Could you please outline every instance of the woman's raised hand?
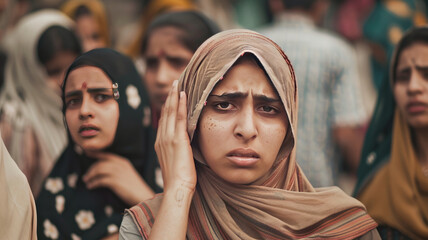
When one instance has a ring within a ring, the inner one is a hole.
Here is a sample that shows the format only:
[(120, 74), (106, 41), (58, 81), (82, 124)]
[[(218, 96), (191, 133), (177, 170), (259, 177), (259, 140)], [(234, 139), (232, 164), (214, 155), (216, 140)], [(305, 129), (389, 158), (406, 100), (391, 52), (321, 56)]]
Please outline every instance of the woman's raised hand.
[[(163, 107), (156, 139), (155, 148), (162, 171), (164, 183), (164, 195), (157, 217), (150, 234), (149, 239), (185, 239), (187, 227), (189, 212), (197, 180), (194, 160), (189, 138), (187, 131), (187, 117), (186, 96), (184, 92), (178, 93), (177, 81), (175, 81), (166, 101)], [(167, 227), (168, 231), (164, 231)]]
[(178, 81), (177, 80), (173, 82), (173, 86), (163, 107), (156, 139), (155, 148), (162, 171), (165, 192), (169, 190), (184, 187), (193, 192), (195, 188), (197, 179), (193, 155), (188, 134), (187, 133), (187, 117), (186, 96), (184, 92), (179, 93), (177, 85)]

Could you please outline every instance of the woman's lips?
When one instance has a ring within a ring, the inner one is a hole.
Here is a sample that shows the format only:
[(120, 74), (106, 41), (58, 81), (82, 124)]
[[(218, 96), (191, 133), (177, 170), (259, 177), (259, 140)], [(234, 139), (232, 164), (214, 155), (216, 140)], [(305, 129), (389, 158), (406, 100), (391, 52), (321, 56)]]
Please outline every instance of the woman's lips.
[(428, 107), (428, 105), (424, 103), (416, 101), (415, 101), (407, 104), (406, 109), (409, 114), (418, 114), (422, 113), (426, 111)]
[(258, 153), (250, 149), (235, 149), (228, 153), (226, 156), (232, 163), (240, 167), (249, 167), (253, 165), (259, 161), (260, 157)]
[(93, 137), (97, 135), (99, 131), (99, 128), (96, 127), (91, 125), (84, 125), (79, 128), (79, 134), (81, 137), (88, 138)]

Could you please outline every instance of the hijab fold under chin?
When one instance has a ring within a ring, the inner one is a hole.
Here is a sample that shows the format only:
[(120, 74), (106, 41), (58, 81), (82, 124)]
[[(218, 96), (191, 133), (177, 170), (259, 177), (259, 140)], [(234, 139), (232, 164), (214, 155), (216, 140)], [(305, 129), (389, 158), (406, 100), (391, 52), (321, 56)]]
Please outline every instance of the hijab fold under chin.
[[(239, 58), (245, 54), (252, 54), (257, 58), (268, 75), (284, 106), (290, 127), (274, 164), (261, 186), (231, 184), (218, 177), (206, 164), (197, 147), (193, 146), (198, 178), (196, 190), (191, 207), (187, 235), (187, 239), (275, 239), (320, 238), (352, 239), (365, 234), (378, 226), (367, 214), (363, 205), (358, 201), (348, 196), (337, 187), (314, 189), (299, 168), (295, 159), (297, 119), (297, 87), (294, 72), (290, 62), (281, 49), (273, 42), (260, 34), (247, 30), (228, 30), (220, 33), (207, 40), (196, 52), (179, 81), (179, 89), (185, 91), (188, 97), (188, 132), (191, 139), (193, 138), (204, 103), (215, 86)], [(147, 238), (163, 197), (159, 196), (154, 199), (138, 205), (129, 211), (141, 230), (141, 234)], [(148, 217), (143, 213), (149, 210), (154, 217)]]

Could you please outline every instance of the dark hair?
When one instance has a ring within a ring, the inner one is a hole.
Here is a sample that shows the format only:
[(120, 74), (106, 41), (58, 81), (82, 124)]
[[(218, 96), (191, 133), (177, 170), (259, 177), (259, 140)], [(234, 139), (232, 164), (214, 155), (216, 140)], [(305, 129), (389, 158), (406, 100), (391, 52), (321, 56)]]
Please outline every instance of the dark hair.
[(402, 51), (416, 43), (428, 44), (428, 27), (417, 27), (419, 28), (414, 28), (408, 31), (403, 37), (397, 45), (396, 47), (396, 51), (395, 56), (392, 63), (393, 64), (392, 69), (392, 81), (395, 82), (396, 76), (396, 70), (398, 63), (398, 61), (402, 52)]
[(282, 0), (283, 3), (286, 9), (301, 9), (308, 10), (312, 7), (316, 0)]
[(76, 35), (70, 30), (61, 26), (52, 26), (44, 31), (39, 40), (37, 46), (37, 53), (39, 61), (43, 64), (45, 64), (53, 58), (58, 52), (63, 51), (70, 51), (80, 56), (81, 51), (81, 47), (78, 39)]
[(142, 44), (141, 53), (144, 53), (146, 50), (149, 38), (152, 33), (157, 29), (165, 27), (174, 27), (182, 31), (183, 33), (176, 36), (181, 44), (193, 52), (195, 52), (200, 45), (207, 39), (220, 31), (220, 28), (211, 20), (200, 12), (189, 10), (191, 11), (183, 11), (169, 12), (161, 15), (154, 19), (149, 26), (143, 39)]
[(81, 6), (77, 7), (73, 15), (73, 19), (75, 20), (82, 16), (85, 16), (92, 15), (92, 13), (89, 8), (84, 5), (79, 5)]

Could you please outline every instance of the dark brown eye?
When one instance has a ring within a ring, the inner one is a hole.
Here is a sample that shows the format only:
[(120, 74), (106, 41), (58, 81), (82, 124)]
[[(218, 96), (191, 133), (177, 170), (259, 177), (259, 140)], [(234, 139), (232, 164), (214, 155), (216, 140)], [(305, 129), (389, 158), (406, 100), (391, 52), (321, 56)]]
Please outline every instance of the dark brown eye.
[(229, 102), (216, 102), (218, 103), (213, 103), (214, 108), (220, 111), (225, 111), (234, 110), (235, 108), (233, 104)]
[(49, 77), (57, 76), (62, 73), (62, 69), (60, 68), (55, 68), (51, 69), (47, 69), (47, 73)]
[(222, 108), (227, 108), (230, 104), (226, 102), (222, 102), (224, 103), (219, 103), (218, 106)]
[(262, 107), (263, 111), (268, 112), (275, 111), (275, 109), (269, 106), (264, 106)]
[(96, 102), (101, 103), (107, 100), (112, 98), (112, 96), (104, 94), (97, 94), (94, 99), (95, 99)]
[(101, 37), (99, 33), (93, 33), (91, 36), (92, 39), (95, 40), (99, 40)]
[(80, 98), (70, 98), (72, 99), (67, 99), (66, 102), (66, 108), (72, 108), (78, 106), (80, 104), (81, 100)]
[(267, 105), (263, 105), (265, 106), (260, 106), (258, 109), (258, 111), (261, 111), (262, 113), (269, 114), (275, 114), (279, 112), (279, 110), (275, 107)]
[(187, 65), (188, 61), (185, 59), (177, 57), (170, 57), (169, 56), (168, 61), (174, 68), (179, 69), (183, 68)]
[(148, 70), (152, 70), (157, 69), (157, 68), (159, 64), (159, 60), (155, 58), (147, 58), (146, 61), (146, 67)]
[(410, 78), (410, 73), (398, 73), (396, 76), (396, 77), (395, 81), (398, 82), (405, 82), (409, 80)]

